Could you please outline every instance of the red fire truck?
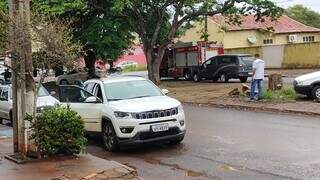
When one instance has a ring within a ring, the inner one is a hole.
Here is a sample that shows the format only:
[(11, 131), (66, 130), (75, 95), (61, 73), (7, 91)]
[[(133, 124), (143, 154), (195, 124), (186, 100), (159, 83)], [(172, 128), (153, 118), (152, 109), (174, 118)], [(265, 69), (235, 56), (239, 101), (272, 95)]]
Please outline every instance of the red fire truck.
[(193, 77), (194, 73), (198, 71), (199, 67), (208, 59), (217, 55), (224, 54), (224, 49), (222, 45), (218, 45), (213, 42), (199, 42), (195, 43), (181, 43), (173, 45), (171, 48), (168, 48), (161, 63), (160, 70), (160, 77), (172, 77), (174, 78), (185, 77), (185, 79), (189, 80)]

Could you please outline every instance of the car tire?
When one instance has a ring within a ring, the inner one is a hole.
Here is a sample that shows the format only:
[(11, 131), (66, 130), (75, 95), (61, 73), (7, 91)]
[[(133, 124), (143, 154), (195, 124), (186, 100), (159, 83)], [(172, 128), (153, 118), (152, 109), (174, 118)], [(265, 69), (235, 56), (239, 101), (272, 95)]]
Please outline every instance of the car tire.
[(69, 83), (66, 79), (62, 79), (64, 80), (61, 80), (59, 84), (62, 85), (68, 85)]
[(195, 82), (199, 82), (200, 80), (200, 78), (198, 74), (196, 72), (193, 76), (193, 81)]
[(239, 78), (241, 83), (246, 83), (248, 79), (248, 77), (241, 77)]
[(4, 119), (0, 118), (0, 124), (3, 124), (3, 120)]
[(318, 85), (314, 87), (311, 93), (313, 99), (320, 100), (320, 86)]
[(191, 76), (190, 72), (185, 72), (184, 74), (184, 78), (187, 80), (191, 80)]
[(219, 78), (221, 82), (223, 82), (227, 83), (229, 80), (226, 74), (224, 73), (223, 72), (220, 76), (220, 78)]
[(107, 151), (114, 152), (118, 150), (119, 149), (118, 140), (116, 134), (116, 133), (113, 126), (111, 122), (105, 122), (104, 124), (103, 122), (102, 134), (103, 142), (104, 146)]

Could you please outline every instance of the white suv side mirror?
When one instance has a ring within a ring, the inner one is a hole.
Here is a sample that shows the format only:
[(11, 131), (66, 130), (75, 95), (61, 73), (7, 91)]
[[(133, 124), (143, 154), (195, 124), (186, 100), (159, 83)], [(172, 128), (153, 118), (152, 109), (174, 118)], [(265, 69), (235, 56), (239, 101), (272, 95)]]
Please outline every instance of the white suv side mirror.
[(166, 96), (169, 92), (169, 90), (167, 89), (162, 89), (162, 91)]
[(97, 97), (92, 96), (90, 97), (89, 97), (84, 101), (87, 103), (96, 103), (100, 102), (99, 99), (95, 98)]

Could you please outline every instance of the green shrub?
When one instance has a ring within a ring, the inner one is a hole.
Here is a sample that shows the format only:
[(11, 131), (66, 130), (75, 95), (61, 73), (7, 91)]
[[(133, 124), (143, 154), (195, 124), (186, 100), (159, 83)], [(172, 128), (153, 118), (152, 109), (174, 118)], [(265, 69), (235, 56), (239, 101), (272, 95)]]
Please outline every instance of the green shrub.
[(41, 154), (51, 156), (57, 154), (64, 154), (68, 155), (77, 154), (84, 151), (87, 141), (85, 137), (84, 138), (85, 132), (84, 123), (81, 118), (76, 112), (71, 110), (69, 106), (68, 107), (60, 106), (56, 106), (52, 108), (45, 110), (40, 113), (35, 116), (37, 117), (28, 116), (27, 119), (31, 125), (31, 138), (34, 142)]
[(295, 91), (291, 88), (286, 88), (288, 89), (283, 89), (278, 91), (274, 91), (268, 90), (264, 91), (263, 96), (264, 99), (269, 101), (276, 100), (295, 100), (297, 97), (297, 95)]

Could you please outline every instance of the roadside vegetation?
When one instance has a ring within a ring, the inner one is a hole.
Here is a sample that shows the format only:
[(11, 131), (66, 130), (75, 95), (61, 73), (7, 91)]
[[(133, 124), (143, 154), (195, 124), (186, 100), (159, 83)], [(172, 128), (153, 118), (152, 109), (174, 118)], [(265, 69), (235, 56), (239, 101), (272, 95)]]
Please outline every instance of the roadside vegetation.
[(133, 65), (128, 65), (130, 66), (126, 66), (123, 70), (125, 72), (129, 72), (142, 71), (146, 71), (147, 69), (147, 65), (137, 65), (139, 66)]
[(293, 88), (286, 88), (281, 90), (275, 91), (268, 90), (264, 91), (263, 98), (264, 99), (267, 101), (292, 101), (297, 99), (298, 97), (298, 96), (294, 90)]
[(78, 154), (84, 151), (87, 141), (85, 137), (85, 130), (84, 123), (80, 116), (74, 111), (69, 108), (71, 107), (58, 106), (52, 107), (54, 108), (45, 109), (40, 113), (35, 116), (28, 116), (27, 119), (30, 123), (31, 127), (31, 135), (30, 139), (34, 142), (41, 156), (51, 156), (59, 154), (70, 155)]

